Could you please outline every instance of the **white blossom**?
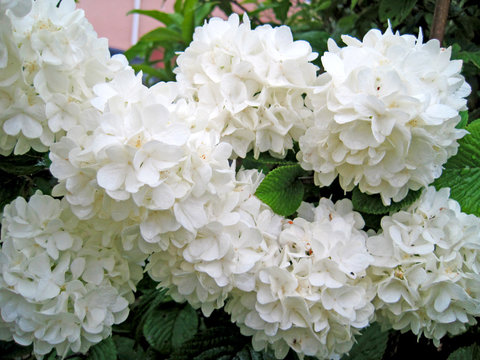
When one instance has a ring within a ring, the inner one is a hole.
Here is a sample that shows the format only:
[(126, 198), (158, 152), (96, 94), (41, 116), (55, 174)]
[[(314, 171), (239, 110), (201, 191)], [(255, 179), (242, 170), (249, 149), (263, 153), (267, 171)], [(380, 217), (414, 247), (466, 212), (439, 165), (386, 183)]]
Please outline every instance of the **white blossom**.
[(221, 308), (230, 292), (235, 288), (250, 291), (254, 290), (256, 269), (263, 260), (269, 243), (276, 240), (281, 228), (281, 217), (275, 214), (253, 194), (261, 178), (256, 170), (242, 171), (238, 173), (236, 186), (233, 192), (209, 204), (207, 211), (210, 215), (206, 224), (197, 230), (196, 235), (182, 229), (161, 235), (161, 243), (169, 247), (165, 250), (155, 252), (149, 257), (148, 273), (154, 280), (159, 281), (160, 285), (169, 289), (169, 294), (177, 301), (182, 302), (186, 300), (195, 308), (201, 308), (205, 315), (209, 316), (214, 309)]
[(137, 248), (130, 245), (133, 237), (140, 237), (138, 225), (125, 223), (121, 224), (95, 219), (80, 221), (70, 212), (67, 202), (37, 193), (30, 198), (28, 203), (20, 197), (5, 207), (2, 224), (2, 246), (0, 252), (0, 311), (2, 327), (0, 335), (3, 340), (13, 339), (21, 345), (33, 344), (35, 356), (40, 357), (48, 353), (54, 348), (60, 356), (65, 356), (69, 350), (76, 352), (86, 352), (90, 346), (111, 335), (111, 325), (123, 322), (129, 313), (128, 304), (134, 301), (133, 293), (136, 284), (142, 277), (142, 266), (146, 256)]
[(94, 96), (92, 89), (95, 84), (104, 82), (111, 78), (115, 72), (126, 66), (126, 59), (122, 56), (110, 57), (107, 40), (98, 38), (91, 25), (85, 18), (83, 10), (77, 9), (73, 0), (63, 0), (58, 7), (56, 2), (50, 0), (22, 1), (15, 2), (2, 2), (0, 9), (0, 103), (2, 111), (0, 118), (0, 152), (5, 155), (10, 153), (23, 154), (32, 148), (37, 151), (45, 151), (67, 131), (82, 121), (91, 107), (89, 100)]
[(374, 296), (374, 289), (369, 279), (365, 277), (367, 268), (373, 259), (367, 252), (366, 245), (367, 234), (361, 229), (365, 223), (359, 214), (352, 211), (352, 203), (345, 199), (334, 204), (328, 199), (322, 198), (318, 207), (304, 203), (299, 210), (299, 217), (291, 221), (283, 220), (284, 226), (277, 243), (272, 244), (257, 271), (256, 284), (253, 291), (232, 291), (231, 298), (225, 308), (244, 335), (253, 335), (252, 343), (256, 351), (269, 347), (274, 348), (276, 358), (284, 358), (290, 348), (302, 355), (308, 355), (320, 358), (337, 358), (349, 351), (359, 330), (367, 326), (372, 318), (374, 308), (371, 301)]
[(367, 242), (368, 251), (376, 258), (368, 274), (378, 287), (375, 303), (377, 319), (386, 326), (403, 331), (411, 330), (416, 335), (424, 334), (438, 345), (441, 338), (447, 334), (456, 335), (466, 330), (466, 326), (476, 323), (475, 319), (480, 313), (480, 279), (479, 275), (480, 221), (476, 216), (462, 213), (459, 205), (455, 200), (449, 199), (449, 188), (444, 188), (437, 192), (432, 186), (425, 190), (420, 199), (407, 209), (382, 218), (382, 232), (377, 236), (370, 237)]
[(311, 117), (312, 111), (308, 108), (304, 98), (311, 90), (316, 80), (316, 66), (311, 63), (317, 56), (306, 41), (293, 41), (290, 29), (285, 26), (274, 28), (268, 25), (260, 26), (252, 31), (246, 14), (241, 25), (237, 14), (232, 14), (227, 21), (217, 18), (212, 18), (202, 27), (196, 28), (191, 45), (177, 58), (177, 81), (187, 94), (198, 101), (200, 109), (208, 113), (208, 121), (204, 125), (206, 129), (215, 131), (221, 140), (232, 144), (234, 155), (244, 158), (247, 152), (253, 149), (256, 158), (260, 152), (270, 151), (276, 157), (284, 157), (293, 144), (305, 131), (305, 121)]
[(458, 147), (457, 140), (465, 135), (467, 131), (454, 128), (460, 120), (459, 111), (467, 109), (465, 97), (470, 93), (470, 88), (460, 73), (462, 62), (458, 60), (450, 60), (451, 49), (440, 48), (438, 40), (423, 41), (421, 34), (418, 39), (411, 35), (399, 35), (388, 28), (384, 34), (377, 30), (370, 30), (361, 41), (348, 36), (341, 37), (348, 46), (340, 48), (330, 39), (328, 44), (329, 50), (321, 57), (325, 72), (320, 77), (316, 96), (312, 97), (315, 115), (315, 123), (300, 140), (299, 159), (303, 168), (315, 171), (315, 183), (320, 186), (329, 186), (338, 175), (341, 187), (348, 191), (358, 184), (361, 191), (370, 194), (380, 194), (385, 205), (390, 204), (391, 200), (398, 201), (405, 197), (409, 189), (417, 190), (433, 182), (442, 173), (442, 166), (450, 156), (455, 155)]

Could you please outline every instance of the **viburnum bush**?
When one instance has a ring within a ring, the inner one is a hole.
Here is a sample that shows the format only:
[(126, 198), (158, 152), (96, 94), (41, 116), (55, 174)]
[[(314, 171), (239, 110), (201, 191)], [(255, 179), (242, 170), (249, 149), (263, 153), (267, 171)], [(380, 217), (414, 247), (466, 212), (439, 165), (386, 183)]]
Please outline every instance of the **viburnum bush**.
[[(168, 25), (183, 26), (181, 39), (186, 45), (176, 60), (175, 81), (144, 85), (142, 72), (136, 73), (123, 55), (110, 56), (106, 39), (100, 39), (73, 0), (0, 0), (0, 131), (1, 175), (12, 174), (23, 180), (9, 185), (16, 193), (2, 195), (0, 267), (0, 335), (2, 351), (39, 358), (98, 359), (230, 359), (339, 358), (380, 359), (398, 330), (431, 340), (438, 348), (448, 337), (474, 330), (480, 311), (480, 218), (478, 179), (480, 164), (480, 121), (468, 121), (467, 98), (472, 89), (461, 74), (462, 60), (452, 60), (452, 49), (441, 47), (439, 41), (395, 32), (390, 23), (385, 30), (371, 29), (361, 40), (344, 34), (342, 46), (328, 39), (328, 50), (319, 55), (306, 40), (295, 40), (289, 26), (253, 25), (247, 15), (232, 14), (227, 20), (212, 18), (188, 34), (189, 26), (199, 21), (192, 12), (202, 10), (202, 21), (212, 6), (178, 1), (175, 15), (142, 11)], [(177, 33), (168, 27), (147, 36), (150, 40)], [(450, 356), (479, 352), (474, 344)]]

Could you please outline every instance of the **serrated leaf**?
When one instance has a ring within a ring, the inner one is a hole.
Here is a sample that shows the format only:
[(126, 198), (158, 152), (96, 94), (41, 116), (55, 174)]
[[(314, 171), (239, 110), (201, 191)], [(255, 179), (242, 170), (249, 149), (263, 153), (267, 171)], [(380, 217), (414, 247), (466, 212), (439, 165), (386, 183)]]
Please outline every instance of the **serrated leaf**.
[(392, 202), (390, 206), (385, 206), (382, 201), (380, 195), (376, 194), (372, 195), (368, 195), (360, 191), (358, 187), (354, 187), (352, 194), (352, 200), (353, 206), (355, 210), (366, 214), (379, 215), (386, 214), (390, 212), (396, 212), (402, 209), (407, 207), (417, 200), (420, 196), (422, 192), (422, 189), (415, 191), (410, 190), (405, 198), (399, 202)]
[(226, 344), (234, 345), (238, 351), (243, 346), (244, 342), (248, 340), (240, 335), (237, 328), (230, 326), (217, 326), (215, 327), (205, 329), (197, 333), (195, 337), (184, 343), (182, 347), (175, 349), (170, 355), (169, 360), (190, 360), (210, 349), (220, 347)]
[(349, 352), (347, 356), (342, 357), (342, 360), (381, 360), (386, 349), (388, 338), (388, 332), (382, 332), (378, 323), (374, 323), (361, 332), (363, 333), (356, 338), (357, 342)]
[(227, 358), (231, 359), (231, 355), (236, 352), (235, 351), (235, 347), (231, 345), (226, 344), (226, 345), (215, 347), (204, 351), (200, 354), (194, 357), (193, 360), (219, 360), (225, 356), (227, 354)]
[(123, 360), (144, 359), (145, 357), (145, 353), (142, 347), (136, 344), (135, 340), (127, 337), (119, 336), (114, 335), (113, 337), (117, 350), (118, 356), (118, 360)]
[(473, 345), (467, 347), (463, 347), (456, 350), (449, 355), (448, 360), (480, 360), (480, 348), (477, 344), (473, 344)]
[(445, 187), (451, 188), (450, 197), (459, 202), (463, 212), (480, 216), (480, 120), (476, 120), (467, 126), (466, 130), (470, 133), (466, 135), (463, 139), (459, 140), (459, 147), (457, 155), (449, 159), (442, 173), (441, 177), (434, 182), (434, 186), (438, 189)]
[(181, 346), (184, 342), (189, 340), (194, 337), (198, 329), (198, 318), (196, 312), (188, 305), (181, 307), (177, 305), (154, 309), (145, 321), (143, 328), (143, 332), (146, 340), (154, 349), (161, 353), (166, 354), (172, 351), (171, 350)]
[(196, 311), (190, 306), (185, 306), (179, 313), (176, 320), (173, 328), (172, 337), (172, 346), (175, 348), (180, 347), (184, 342), (189, 340), (194, 337), (197, 332), (198, 328), (198, 317)]
[(86, 360), (117, 360), (117, 353), (115, 344), (111, 336), (105, 339), (99, 343), (93, 346), (89, 349), (88, 354)]
[(293, 165), (282, 166), (275, 169), (268, 173), (264, 180), (259, 185), (255, 194), (261, 201), (270, 206), (275, 213), (284, 216), (292, 215), (298, 208), (303, 200), (304, 190), (303, 184), (298, 178), (306, 173), (301, 167), (297, 164)]

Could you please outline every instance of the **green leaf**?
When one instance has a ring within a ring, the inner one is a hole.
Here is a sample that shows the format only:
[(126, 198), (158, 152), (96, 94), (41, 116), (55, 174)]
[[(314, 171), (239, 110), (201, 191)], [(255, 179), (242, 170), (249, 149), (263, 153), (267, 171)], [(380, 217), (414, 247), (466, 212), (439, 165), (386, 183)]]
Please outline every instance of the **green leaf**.
[(50, 161), (46, 155), (32, 152), (22, 155), (11, 155), (6, 157), (0, 156), (0, 170), (13, 175), (31, 175), (46, 169), (50, 166)]
[(378, 323), (374, 323), (361, 332), (363, 333), (356, 338), (357, 342), (350, 351), (347, 356), (342, 357), (342, 360), (381, 360), (386, 349), (388, 338), (388, 332), (382, 332)]
[(480, 68), (480, 51), (462, 51), (457, 54), (457, 55), (460, 59), (464, 60), (464, 61), (472, 64), (478, 68)]
[(135, 340), (127, 337), (113, 335), (113, 339), (117, 348), (118, 356), (118, 360), (124, 360), (145, 359), (145, 353), (142, 347), (136, 344)]
[(180, 347), (184, 342), (193, 338), (198, 330), (198, 317), (194, 309), (188, 305), (181, 307), (175, 306), (165, 306), (154, 310), (146, 320), (143, 326), (143, 332), (146, 340), (153, 348), (161, 353), (165, 354), (169, 353), (173, 349)]
[(99, 343), (90, 348), (88, 352), (87, 360), (117, 360), (117, 353), (114, 341), (113, 341), (112, 337), (108, 337), (110, 338), (105, 339)]
[(182, 35), (178, 32), (168, 28), (162, 27), (153, 30), (142, 36), (139, 41), (146, 42), (183, 42)]
[(148, 16), (159, 21), (167, 26), (174, 24), (179, 25), (182, 23), (183, 18), (180, 14), (176, 13), (172, 14), (167, 13), (156, 10), (151, 10), (135, 9), (128, 12), (127, 15), (136, 13), (139, 14)]
[(145, 64), (133, 64), (132, 67), (135, 71), (137, 74), (140, 70), (141, 71), (145, 74), (158, 78), (161, 81), (165, 81), (174, 80), (170, 74), (165, 71), (165, 69), (153, 67), (149, 65)]
[(182, 13), (183, 7), (183, 0), (176, 0), (174, 4), (174, 12), (177, 13)]
[(469, 115), (468, 116), (468, 111), (461, 111), (460, 113), (461, 119), (459, 123), (456, 126), (457, 129), (465, 129), (468, 123)]
[(372, 195), (368, 195), (360, 191), (358, 187), (354, 187), (352, 194), (352, 201), (354, 209), (357, 211), (368, 214), (380, 215), (389, 213), (390, 212), (396, 212), (402, 209), (407, 207), (417, 200), (421, 196), (422, 189), (415, 191), (410, 190), (405, 198), (399, 202), (392, 202), (390, 206), (385, 206), (382, 201), (380, 195), (376, 194)]
[(33, 347), (31, 346), (21, 346), (13, 341), (5, 342), (7, 341), (0, 341), (0, 350), (1, 358), (5, 360), (14, 360), (27, 358), (32, 353)]
[(195, 24), (195, 18), (194, 13), (197, 2), (197, 0), (186, 0), (184, 6), (183, 12), (184, 16), (184, 20), (182, 26), (182, 37), (185, 44), (189, 44), (192, 41)]
[(457, 155), (449, 159), (443, 170), (441, 177), (434, 182), (434, 186), (438, 189), (445, 187), (451, 188), (450, 197), (459, 202), (463, 212), (480, 216), (480, 120), (476, 120), (467, 126), (465, 129), (471, 133), (459, 140), (459, 147)]
[(284, 216), (292, 215), (298, 208), (303, 200), (304, 190), (303, 184), (298, 178), (306, 173), (301, 167), (297, 164), (293, 165), (282, 166), (275, 169), (268, 173), (257, 189), (255, 195), (266, 204), (270, 206), (275, 213)]
[(415, 0), (381, 0), (379, 6), (379, 17), (382, 22), (386, 22), (387, 20), (391, 20), (394, 26), (410, 16), (413, 9), (417, 1)]
[(217, 4), (217, 2), (208, 2), (203, 4), (194, 11), (194, 18), (195, 16), (194, 22), (195, 26), (202, 26), (204, 22), (207, 17), (213, 10), (213, 9)]
[(234, 346), (236, 351), (240, 350), (243, 345), (249, 340), (240, 335), (237, 328), (230, 324), (227, 326), (217, 326), (205, 329), (197, 333), (195, 337), (183, 344), (182, 347), (176, 348), (170, 355), (169, 360), (190, 360), (195, 358), (210, 350), (211, 349), (220, 348), (226, 345)]
[(463, 347), (456, 350), (449, 355), (448, 360), (480, 360), (480, 347), (476, 344), (474, 344), (468, 347)]
[(273, 9), (274, 13), (277, 18), (282, 24), (286, 21), (288, 14), (288, 12), (292, 4), (289, 0), (280, 0)]
[(276, 359), (274, 355), (270, 352), (264, 351), (258, 352), (253, 349), (251, 345), (252, 344), (246, 344), (241, 350), (236, 353), (232, 360), (274, 360)]

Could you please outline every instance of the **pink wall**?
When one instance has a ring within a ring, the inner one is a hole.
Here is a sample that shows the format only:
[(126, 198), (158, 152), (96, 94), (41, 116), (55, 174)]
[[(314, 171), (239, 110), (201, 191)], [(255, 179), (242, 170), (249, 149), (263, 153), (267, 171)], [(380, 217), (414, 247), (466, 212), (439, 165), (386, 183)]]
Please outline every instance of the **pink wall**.
[[(99, 36), (108, 38), (110, 47), (125, 50), (131, 46), (133, 15), (126, 15), (128, 11), (134, 8), (134, 0), (79, 0), (77, 7), (84, 10), (87, 18), (92, 24)], [(141, 0), (141, 9), (149, 10), (154, 9), (172, 13), (174, 0)], [(143, 15), (139, 15), (139, 36), (144, 34), (160, 25), (160, 22)]]
[[(110, 47), (125, 50), (131, 46), (133, 15), (126, 15), (128, 11), (132, 10), (135, 5), (135, 0), (78, 0), (77, 7), (84, 10), (87, 18), (94, 28), (100, 37), (104, 37), (108, 38)], [(173, 12), (173, 6), (176, 0), (140, 0), (140, 9), (150, 10), (154, 9), (169, 13)], [(157, 27), (160, 26), (160, 22), (143, 15), (139, 15), (139, 37)], [(225, 18), (225, 15), (220, 9), (216, 9), (212, 14)], [(250, 3), (245, 6), (254, 8)]]

